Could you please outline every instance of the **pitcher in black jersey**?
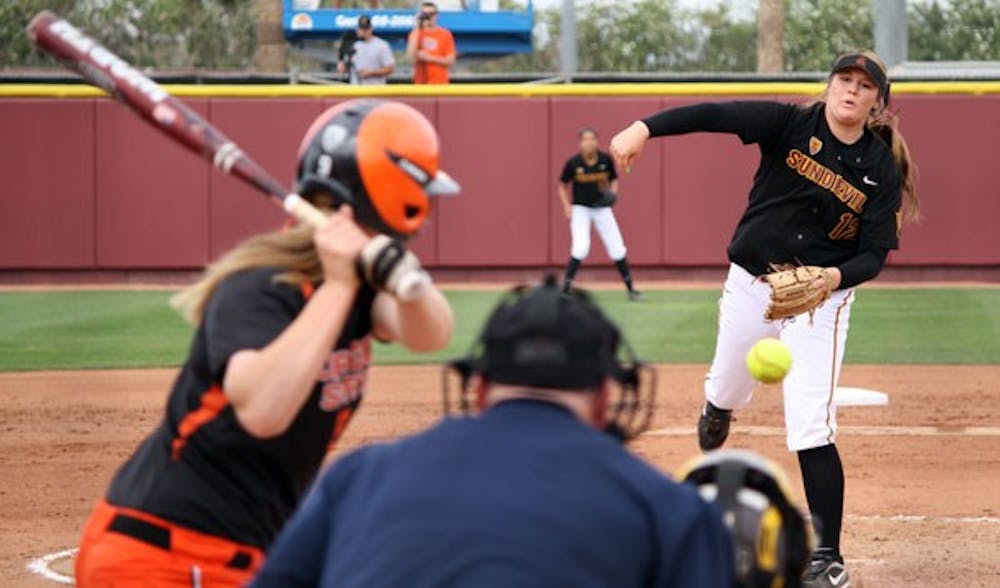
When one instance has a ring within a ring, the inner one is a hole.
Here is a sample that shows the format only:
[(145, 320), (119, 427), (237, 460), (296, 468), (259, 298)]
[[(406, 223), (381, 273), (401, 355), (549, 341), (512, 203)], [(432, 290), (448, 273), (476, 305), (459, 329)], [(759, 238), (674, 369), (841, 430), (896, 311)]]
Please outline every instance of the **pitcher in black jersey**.
[[(635, 162), (648, 138), (702, 131), (736, 134), (745, 144), (756, 143), (762, 155), (746, 208), (727, 251), (731, 264), (721, 303), (716, 353), (705, 383), (707, 401), (697, 427), (702, 450), (716, 449), (727, 439), (732, 411), (749, 404), (755, 383), (743, 364), (749, 348), (762, 337), (779, 337), (791, 347), (794, 365), (783, 383), (787, 446), (797, 452), (810, 511), (819, 522), (820, 542), (805, 577), (808, 586), (848, 587), (850, 581), (839, 550), (844, 498), (844, 473), (835, 443), (836, 415), (833, 397), (841, 367), (855, 287), (879, 274), (890, 250), (898, 249), (900, 224), (918, 215), (913, 166), (895, 114), (888, 109), (890, 89), (884, 64), (870, 50), (845, 54), (836, 60), (824, 91), (817, 99), (803, 105), (753, 101), (698, 104), (664, 111), (632, 124), (612, 139), (610, 151), (626, 170)], [(771, 289), (758, 279), (773, 264), (800, 264), (826, 266), (834, 282), (833, 294), (814, 314), (771, 323), (762, 319)]]
[[(321, 230), (302, 227), (259, 235), (237, 246), (208, 268), (201, 280), (174, 299), (180, 310), (198, 324), (190, 351), (168, 398), (165, 417), (115, 475), (105, 497), (95, 509), (85, 529), (76, 566), (78, 587), (242, 586), (261, 565), (265, 551), (302, 497), (332, 444), (344, 430), (364, 396), (373, 339), (397, 341), (414, 350), (439, 350), (449, 341), (453, 326), (450, 306), (402, 244), (426, 220), (432, 195), (457, 192), (457, 185), (438, 168), (438, 139), (431, 124), (415, 110), (398, 102), (352, 101), (333, 107), (318, 118), (306, 134), (299, 153), (298, 192), (332, 216)], [(397, 272), (406, 272), (408, 288), (399, 289)], [(358, 272), (358, 265), (376, 267), (374, 272)]]

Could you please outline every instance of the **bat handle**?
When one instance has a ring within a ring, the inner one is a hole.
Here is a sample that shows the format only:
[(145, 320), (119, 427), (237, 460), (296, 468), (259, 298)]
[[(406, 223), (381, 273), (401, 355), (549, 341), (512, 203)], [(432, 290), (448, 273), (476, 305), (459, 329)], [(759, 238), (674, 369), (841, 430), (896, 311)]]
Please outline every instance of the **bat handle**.
[[(303, 223), (316, 229), (323, 227), (329, 220), (328, 215), (321, 211), (297, 194), (291, 193), (284, 197), (283, 204), (285, 211)], [(401, 301), (412, 301), (419, 297), (431, 283), (431, 279), (428, 273), (419, 267), (419, 262), (415, 262), (416, 268), (411, 270), (400, 276), (397, 282), (393, 287), (391, 293), (395, 294)], [(363, 278), (364, 272), (359, 269), (359, 273)], [(412, 252), (407, 254), (413, 256)]]
[(329, 220), (328, 216), (297, 194), (289, 194), (283, 200), (283, 207), (286, 212), (301, 222), (318, 229), (325, 225)]

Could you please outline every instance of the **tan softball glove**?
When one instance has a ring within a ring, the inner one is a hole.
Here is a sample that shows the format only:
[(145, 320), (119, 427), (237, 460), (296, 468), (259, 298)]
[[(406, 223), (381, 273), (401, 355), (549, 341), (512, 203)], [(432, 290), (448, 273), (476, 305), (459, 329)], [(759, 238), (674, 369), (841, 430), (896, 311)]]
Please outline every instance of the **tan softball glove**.
[[(785, 267), (772, 265), (773, 271), (760, 277), (771, 287), (771, 301), (763, 317), (768, 320), (780, 320), (809, 312), (811, 320), (814, 310), (828, 299), (832, 291), (832, 278), (825, 269), (817, 266), (805, 266)], [(824, 286), (818, 287), (815, 282), (821, 278)]]

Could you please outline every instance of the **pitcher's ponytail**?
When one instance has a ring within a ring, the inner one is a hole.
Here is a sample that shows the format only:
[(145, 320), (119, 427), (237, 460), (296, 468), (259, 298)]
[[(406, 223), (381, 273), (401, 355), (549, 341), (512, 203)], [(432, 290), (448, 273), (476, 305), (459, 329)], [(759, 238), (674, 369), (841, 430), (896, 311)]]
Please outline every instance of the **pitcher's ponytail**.
[(869, 118), (868, 127), (884, 141), (890, 147), (893, 157), (899, 168), (901, 179), (902, 203), (902, 221), (907, 222), (917, 222), (920, 217), (920, 202), (915, 187), (917, 175), (916, 167), (913, 161), (907, 144), (899, 128), (899, 115), (884, 107), (879, 113), (873, 115)]

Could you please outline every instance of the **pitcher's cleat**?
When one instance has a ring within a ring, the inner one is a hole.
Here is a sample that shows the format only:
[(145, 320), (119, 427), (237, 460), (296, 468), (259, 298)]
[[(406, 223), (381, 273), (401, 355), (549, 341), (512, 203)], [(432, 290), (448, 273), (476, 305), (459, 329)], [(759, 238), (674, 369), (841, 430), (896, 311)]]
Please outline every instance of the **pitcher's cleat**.
[(699, 445), (702, 451), (708, 451), (716, 449), (722, 446), (728, 437), (732, 415), (732, 410), (719, 409), (710, 402), (706, 402), (698, 422), (698, 433)]
[(851, 584), (848, 572), (842, 558), (831, 549), (827, 548), (819, 548), (813, 554), (808, 567), (803, 577), (803, 588), (850, 588)]

